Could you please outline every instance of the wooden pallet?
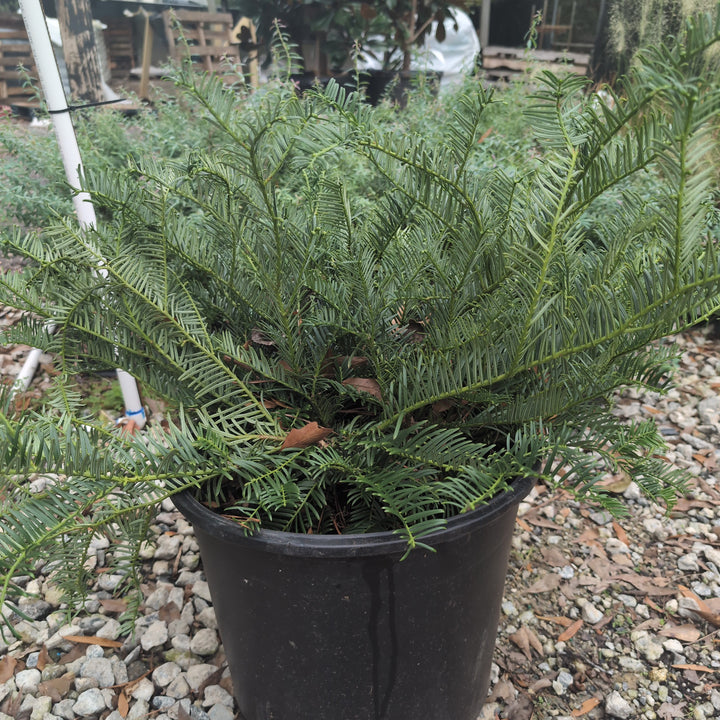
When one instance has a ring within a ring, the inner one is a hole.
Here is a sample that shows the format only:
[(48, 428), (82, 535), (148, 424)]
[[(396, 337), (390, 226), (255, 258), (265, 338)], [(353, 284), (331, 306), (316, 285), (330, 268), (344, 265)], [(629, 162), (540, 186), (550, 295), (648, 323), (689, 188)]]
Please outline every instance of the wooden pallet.
[(227, 60), (239, 63), (240, 57), (237, 45), (231, 45), (231, 33), (233, 26), (232, 14), (226, 13), (216, 13), (186, 10), (170, 10), (163, 13), (167, 40), (172, 59), (181, 60), (189, 56), (201, 69), (210, 72), (218, 72), (222, 75), (227, 75)]
[(483, 69), (488, 79), (493, 81), (508, 80), (521, 76), (535, 69), (546, 70), (559, 74), (568, 72), (583, 75), (587, 74), (590, 58), (589, 54), (556, 50), (531, 50), (500, 46), (489, 46), (484, 48), (482, 53)]
[(26, 30), (21, 17), (17, 15), (2, 13), (0, 17), (0, 103), (4, 104), (30, 106), (37, 105), (36, 98), (36, 92), (34, 88), (25, 86), (28, 74), (32, 79), (37, 80), (35, 65)]
[(104, 20), (106, 28), (103, 32), (104, 39), (108, 54), (112, 78), (127, 78), (132, 68), (138, 64), (134, 43), (132, 22), (126, 18), (114, 18)]

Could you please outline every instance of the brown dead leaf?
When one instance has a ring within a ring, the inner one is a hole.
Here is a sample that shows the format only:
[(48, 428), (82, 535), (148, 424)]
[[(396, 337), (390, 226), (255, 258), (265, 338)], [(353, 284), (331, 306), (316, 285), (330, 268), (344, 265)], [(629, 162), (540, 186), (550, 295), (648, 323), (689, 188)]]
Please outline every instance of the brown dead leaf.
[(667, 625), (660, 630), (658, 634), (661, 636), (672, 638), (685, 642), (693, 643), (700, 638), (702, 634), (700, 630), (693, 625), (687, 624), (682, 625)]
[(38, 690), (41, 695), (50, 697), (56, 703), (61, 701), (69, 692), (74, 682), (74, 674), (68, 673), (63, 676), (42, 682), (38, 686)]
[(58, 664), (68, 664), (81, 657), (85, 656), (86, 650), (82, 644), (75, 644), (68, 652), (63, 654), (58, 660)]
[(124, 690), (119, 693), (118, 697), (118, 701), (117, 710), (121, 717), (124, 718), (126, 717), (129, 711), (129, 702)]
[(532, 528), (521, 518), (517, 516), (516, 521), (517, 525), (523, 530), (527, 532), (532, 532)]
[(697, 604), (698, 610), (694, 611), (695, 613), (715, 627), (720, 627), (720, 613), (715, 612), (713, 608), (693, 592), (686, 587), (681, 585), (677, 587), (679, 591), (685, 597), (693, 599)]
[(590, 698), (584, 701), (579, 708), (577, 708), (571, 712), (571, 717), (580, 717), (588, 713), (600, 704), (600, 699), (595, 697), (594, 698)]
[(542, 549), (541, 552), (543, 559), (547, 564), (553, 567), (563, 567), (568, 565), (568, 561), (564, 554), (555, 546), (551, 545)]
[(300, 428), (295, 428), (291, 430), (285, 438), (280, 449), (295, 448), (304, 448), (316, 444), (327, 437), (333, 431), (329, 428), (320, 427), (317, 422), (313, 421)]
[(179, 707), (178, 716), (178, 720), (191, 720), (191, 716), (190, 715), (180, 703)]
[(630, 547), (630, 542), (628, 537), (624, 529), (616, 521), (612, 521), (612, 526), (615, 533), (617, 539), (628, 547)]
[(561, 625), (561, 626), (568, 627), (572, 625), (574, 621), (569, 618), (561, 616), (537, 616), (536, 615), (537, 619), (546, 621)]
[(520, 693), (513, 704), (508, 707), (506, 716), (508, 720), (531, 720), (534, 712), (534, 704), (532, 698), (528, 695), (524, 693)]
[(110, 598), (101, 598), (99, 601), (105, 612), (112, 614), (117, 614), (125, 612), (127, 609), (127, 602), (118, 599)]
[(685, 708), (687, 703), (683, 701), (676, 704), (673, 704), (666, 702), (659, 706), (657, 713), (659, 720), (672, 720), (675, 718), (680, 718), (685, 716)]
[(118, 641), (106, 638), (95, 636), (87, 636), (67, 635), (63, 637), (65, 641), (81, 644), (96, 645), (109, 648), (118, 648), (122, 647), (122, 643)]
[(158, 618), (163, 621), (170, 622), (180, 619), (181, 615), (180, 610), (174, 602), (170, 602), (161, 607), (158, 612)]
[(614, 474), (602, 479), (598, 484), (603, 490), (615, 494), (620, 494), (626, 491), (632, 482), (632, 478), (626, 473), (621, 471), (620, 473)]
[(611, 580), (618, 580), (627, 582), (645, 594), (651, 596), (666, 596), (675, 594), (672, 588), (666, 586), (670, 583), (666, 578), (656, 577), (650, 579), (634, 573), (624, 573), (612, 577)]
[(572, 638), (579, 630), (583, 624), (583, 620), (580, 618), (574, 622), (564, 631), (558, 636), (558, 641), (566, 642)]
[(342, 384), (353, 387), (357, 390), (371, 395), (381, 401), (382, 399), (382, 395), (380, 387), (378, 383), (375, 379), (370, 378), (350, 377), (343, 381)]
[(0, 660), (0, 685), (4, 683), (13, 677), (14, 669), (17, 664), (17, 660), (13, 657), (7, 655)]
[(714, 669), (707, 666), (696, 664), (673, 664), (672, 667), (676, 669), (685, 670), (689, 670), (697, 672), (701, 672), (714, 673), (715, 671)]
[(516, 633), (510, 635), (510, 640), (524, 653), (528, 660), (532, 660), (532, 655), (531, 648), (535, 650), (541, 657), (544, 654), (541, 642), (535, 633), (529, 627), (522, 625)]
[(528, 593), (533, 594), (548, 592), (556, 589), (560, 586), (561, 580), (560, 575), (553, 573), (547, 573), (532, 584), (527, 590)]
[(528, 690), (531, 695), (535, 695), (547, 688), (552, 687), (552, 679), (545, 677), (539, 679), (530, 686)]
[(487, 699), (487, 702), (494, 702), (498, 700), (503, 700), (507, 705), (515, 699), (517, 692), (512, 682), (504, 676), (494, 687), (491, 694)]
[(43, 645), (38, 655), (36, 668), (42, 672), (48, 664), (52, 663), (51, 662), (47, 648), (45, 645)]

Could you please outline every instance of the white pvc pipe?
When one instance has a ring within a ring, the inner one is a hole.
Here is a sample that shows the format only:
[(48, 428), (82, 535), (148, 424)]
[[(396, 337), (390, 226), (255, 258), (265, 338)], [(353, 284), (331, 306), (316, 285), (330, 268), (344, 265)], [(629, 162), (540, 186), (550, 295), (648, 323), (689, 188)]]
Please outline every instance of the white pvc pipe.
[[(68, 183), (75, 190), (79, 190), (82, 171), (82, 160), (57, 64), (40, 0), (19, 0), (20, 7), (48, 109), (51, 115)], [(118, 375), (128, 418), (134, 421), (137, 428), (143, 428), (146, 419), (134, 378), (124, 371), (117, 369)], [(92, 228), (96, 223), (95, 211), (87, 192), (77, 192), (73, 197), (75, 211), (82, 230)], [(37, 368), (41, 351), (34, 348), (26, 361), (16, 381), (16, 387), (27, 388)]]

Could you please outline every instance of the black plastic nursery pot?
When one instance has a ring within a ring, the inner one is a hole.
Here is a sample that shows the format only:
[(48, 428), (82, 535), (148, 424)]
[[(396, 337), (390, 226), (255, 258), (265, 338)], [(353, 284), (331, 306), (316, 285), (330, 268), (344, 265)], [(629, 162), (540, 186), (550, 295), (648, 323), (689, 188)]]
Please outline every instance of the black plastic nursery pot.
[(391, 532), (356, 535), (304, 535), (265, 530), (248, 537), (237, 524), (212, 512), (187, 493), (176, 496), (176, 505), (194, 526), (240, 711), (246, 720), (476, 720), (485, 700), (517, 507), (534, 482), (525, 478), (482, 508), (450, 519), (446, 528), (423, 539), (435, 550), (414, 549), (404, 560), (406, 542)]

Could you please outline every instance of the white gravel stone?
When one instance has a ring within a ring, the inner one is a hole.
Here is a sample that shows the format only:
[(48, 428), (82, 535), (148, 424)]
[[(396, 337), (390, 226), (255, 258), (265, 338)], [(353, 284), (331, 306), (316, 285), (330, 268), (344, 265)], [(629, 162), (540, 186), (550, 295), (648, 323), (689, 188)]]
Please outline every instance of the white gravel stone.
[(160, 560), (174, 560), (180, 550), (183, 536), (177, 535), (162, 534), (158, 539), (156, 548), (154, 554), (155, 559)]
[(134, 687), (131, 693), (131, 697), (137, 700), (144, 700), (148, 701), (153, 697), (155, 690), (154, 684), (147, 678), (142, 678)]
[(592, 625), (593, 625), (603, 620), (604, 614), (590, 602), (586, 602), (582, 608), (582, 619)]
[(30, 720), (45, 720), (46, 716), (51, 712), (52, 706), (52, 698), (45, 696), (38, 696), (34, 704), (30, 716)]
[(211, 597), (207, 581), (202, 580), (198, 580), (193, 585), (193, 594), (199, 597), (208, 602), (211, 602)]
[(145, 700), (136, 700), (130, 708), (128, 713), (124, 720), (143, 720), (149, 717), (149, 703)]
[(196, 655), (205, 656), (211, 656), (215, 654), (219, 648), (219, 640), (216, 630), (209, 628), (202, 628), (195, 633), (191, 640), (190, 647), (190, 651)]
[(219, 704), (223, 704), (232, 707), (233, 703), (233, 699), (232, 695), (219, 685), (211, 685), (205, 688), (202, 705), (205, 707), (210, 707)]
[(172, 681), (165, 689), (165, 695), (172, 698), (179, 699), (184, 698), (190, 694), (190, 687), (186, 678), (185, 674), (181, 674)]
[(120, 635), (121, 629), (121, 625), (119, 621), (111, 617), (96, 633), (96, 636), (107, 639), (116, 640)]
[(637, 658), (626, 656), (621, 656), (618, 661), (621, 668), (627, 672), (636, 673), (641, 673), (645, 671), (647, 665)]
[(20, 671), (15, 674), (15, 683), (19, 691), (33, 695), (37, 692), (38, 686), (41, 681), (41, 672), (35, 668)]
[(146, 598), (145, 603), (146, 606), (154, 610), (158, 610), (168, 602), (169, 593), (173, 586), (168, 583), (158, 583), (155, 590)]
[(642, 630), (631, 633), (631, 639), (635, 646), (636, 650), (650, 662), (655, 662), (662, 657), (664, 650), (662, 644), (650, 636), (646, 631)]
[(99, 658), (92, 657), (85, 662), (82, 666), (80, 672), (82, 678), (87, 678), (96, 680), (98, 687), (105, 688), (109, 688), (115, 684), (115, 674), (114, 674), (111, 660), (103, 657)]
[(633, 709), (629, 702), (617, 691), (613, 691), (607, 696), (605, 704), (605, 711), (609, 716), (625, 720), (633, 715)]
[(197, 616), (197, 619), (204, 627), (212, 629), (217, 629), (218, 626), (214, 608), (210, 606), (201, 611)]
[(218, 704), (209, 709), (208, 713), (207, 713), (210, 720), (234, 720), (234, 714), (231, 708), (222, 704)]
[(77, 715), (86, 716), (98, 714), (107, 708), (104, 695), (98, 688), (92, 688), (81, 692), (73, 706), (73, 710)]
[(208, 677), (218, 670), (216, 666), (209, 664), (201, 663), (189, 667), (186, 673), (188, 683), (193, 692), (197, 692), (202, 684), (206, 681)]
[(98, 587), (102, 590), (109, 592), (114, 592), (123, 580), (123, 576), (119, 574), (101, 573), (98, 578)]
[(143, 649), (147, 651), (153, 648), (161, 646), (168, 640), (168, 631), (167, 624), (163, 621), (159, 621), (152, 622), (142, 634), (140, 638), (140, 643)]
[(167, 686), (181, 674), (182, 670), (179, 665), (173, 662), (166, 662), (159, 666), (153, 671), (152, 676), (153, 682), (159, 687), (163, 688)]
[(677, 565), (679, 570), (686, 572), (698, 572), (700, 569), (697, 556), (693, 551), (678, 558)]
[(73, 709), (75, 701), (69, 698), (65, 698), (53, 706), (53, 713), (66, 720), (74, 720), (76, 716)]

